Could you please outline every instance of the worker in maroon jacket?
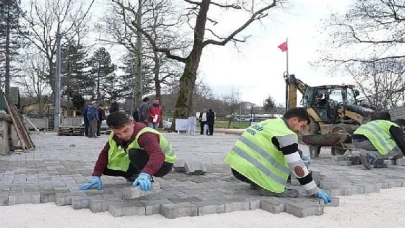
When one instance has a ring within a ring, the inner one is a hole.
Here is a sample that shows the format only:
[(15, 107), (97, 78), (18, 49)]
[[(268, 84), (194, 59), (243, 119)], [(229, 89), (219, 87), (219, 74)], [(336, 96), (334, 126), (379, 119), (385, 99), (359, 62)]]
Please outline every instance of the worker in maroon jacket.
[(125, 113), (121, 112), (114, 112), (107, 117), (106, 123), (112, 130), (108, 141), (101, 152), (95, 165), (91, 180), (79, 188), (83, 191), (97, 186), (100, 191), (102, 188), (101, 175), (116, 176), (120, 176), (124, 177), (129, 181), (134, 181), (132, 185), (134, 187), (139, 186), (141, 189), (146, 191), (151, 189), (152, 176), (161, 177), (166, 175), (172, 170), (173, 164), (176, 160), (176, 156), (173, 151), (172, 147), (164, 136), (157, 131), (147, 127), (142, 123), (131, 121)]

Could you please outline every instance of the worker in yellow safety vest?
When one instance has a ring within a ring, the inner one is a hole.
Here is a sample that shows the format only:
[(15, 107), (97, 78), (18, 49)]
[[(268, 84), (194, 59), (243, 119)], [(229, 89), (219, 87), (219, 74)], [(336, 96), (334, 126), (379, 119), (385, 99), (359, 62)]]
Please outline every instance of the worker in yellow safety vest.
[(400, 125), (391, 121), (391, 117), (389, 112), (380, 112), (375, 114), (371, 122), (366, 123), (360, 126), (352, 135), (352, 141), (355, 148), (360, 150), (360, 161), (366, 169), (379, 168), (386, 168), (387, 166), (383, 161), (387, 159), (397, 159), (402, 157), (405, 152), (404, 126), (404, 122), (400, 120), (396, 120)]
[(324, 191), (318, 188), (299, 153), (297, 133), (310, 123), (310, 118), (307, 112), (304, 108), (294, 108), (287, 111), (282, 118), (270, 119), (260, 122), (252, 126), (248, 127), (225, 158), (225, 162), (230, 165), (233, 175), (238, 179), (251, 185), (251, 188), (260, 189), (267, 195), (283, 197), (298, 197), (299, 191), (292, 189), (286, 189), (287, 180), (292, 171), (294, 175), (307, 192), (307, 193), (323, 200), (325, 204), (329, 203), (332, 199), (330, 195)]
[(128, 182), (133, 182), (132, 186), (135, 187), (139, 186), (144, 191), (150, 190), (153, 181), (152, 176), (161, 177), (166, 175), (172, 170), (173, 164), (176, 160), (176, 156), (171, 145), (165, 137), (157, 131), (144, 125), (146, 124), (131, 121), (125, 113), (121, 112), (113, 112), (106, 119), (107, 126), (113, 130), (109, 136), (108, 141), (99, 155), (95, 165), (91, 180), (79, 188), (83, 191), (97, 186), (100, 191), (102, 188), (101, 176), (104, 175), (125, 177)]

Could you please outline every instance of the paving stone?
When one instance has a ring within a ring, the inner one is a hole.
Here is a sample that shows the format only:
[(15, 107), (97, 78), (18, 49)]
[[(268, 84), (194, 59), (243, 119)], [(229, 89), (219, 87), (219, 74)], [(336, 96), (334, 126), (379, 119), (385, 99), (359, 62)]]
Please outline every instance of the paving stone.
[(270, 212), (274, 214), (278, 214), (286, 211), (286, 207), (285, 203), (283, 203), (277, 200), (273, 200), (267, 199), (269, 200), (261, 200), (261, 203), (260, 208), (263, 210)]
[(140, 215), (145, 215), (145, 207), (141, 202), (137, 201), (126, 202), (120, 201), (111, 201), (109, 205), (108, 209), (111, 215), (115, 217), (127, 216)]
[(167, 199), (169, 200), (176, 204), (186, 202), (194, 203), (192, 202), (198, 202), (203, 201), (200, 198), (196, 197), (187, 197), (185, 198), (171, 198)]
[(187, 175), (203, 175), (207, 172), (207, 168), (206, 167), (202, 162), (196, 161), (186, 161), (184, 164), (184, 165), (186, 172)]
[(335, 161), (344, 161), (348, 160), (346, 156), (342, 155), (334, 155), (333, 157), (332, 155), (332, 160)]
[(384, 164), (386, 164), (388, 166), (396, 165), (396, 161), (394, 160), (388, 159), (390, 160), (384, 160)]
[(402, 187), (402, 181), (400, 180), (391, 180), (393, 181), (389, 181), (388, 184), (388, 188), (401, 187)]
[(312, 168), (311, 167), (310, 171), (312, 175), (312, 177), (315, 182), (319, 187), (321, 180), (320, 170)]
[(90, 196), (72, 196), (71, 199), (71, 205), (74, 210), (84, 209), (89, 207)]
[(186, 172), (185, 165), (185, 161), (181, 159), (177, 159), (175, 163), (173, 165), (174, 170), (177, 172)]
[(225, 205), (223, 202), (212, 200), (207, 201), (193, 202), (193, 204), (197, 206), (198, 214), (200, 216), (208, 214), (218, 214), (225, 213)]
[(290, 203), (286, 204), (286, 212), (300, 218), (305, 218), (303, 217), (318, 215), (316, 216), (322, 215), (324, 211), (324, 207), (323, 205), (319, 203), (307, 202), (297, 202), (295, 203)]
[(227, 213), (235, 211), (246, 211), (250, 210), (250, 202), (242, 199), (234, 199), (230, 200), (223, 201), (225, 204), (225, 212)]
[(9, 196), (9, 205), (26, 204), (39, 204), (40, 202), (40, 196), (39, 192), (33, 192), (31, 193), (11, 193)]
[(401, 159), (396, 159), (395, 163), (396, 163), (397, 166), (405, 166), (405, 158), (399, 158)]
[(0, 195), (0, 206), (9, 206), (9, 196), (7, 195), (8, 196)]
[(122, 189), (121, 190), (122, 195), (122, 199), (135, 199), (144, 196), (158, 193), (161, 191), (160, 188), (159, 182), (156, 182), (156, 181), (152, 183), (152, 189), (148, 191), (144, 191), (142, 190), (138, 187), (126, 187)]
[(86, 197), (87, 199), (87, 195), (83, 192), (57, 192), (59, 193), (55, 193), (55, 204), (58, 206), (72, 205), (72, 199), (73, 197), (77, 197), (81, 196), (82, 197)]
[(54, 202), (56, 201), (55, 196), (56, 193), (67, 193), (71, 191), (67, 190), (41, 190), (39, 191), (40, 195), (40, 202), (43, 203)]
[(335, 161), (335, 164), (339, 166), (351, 166), (352, 164), (353, 163), (349, 160), (338, 160), (340, 161)]
[(160, 207), (160, 214), (167, 218), (172, 219), (180, 217), (192, 216), (196, 216), (198, 215), (198, 211), (197, 206), (191, 203), (181, 203), (179, 204), (162, 204)]
[(372, 193), (379, 193), (380, 191), (380, 187), (378, 185), (374, 184), (365, 184), (367, 185), (363, 185), (365, 189), (365, 194)]
[(119, 202), (123, 202), (122, 200), (118, 198), (114, 198), (106, 199), (101, 196), (94, 196), (94, 198), (91, 198), (89, 202), (89, 209), (94, 213), (104, 212), (109, 210), (109, 207), (110, 203)]
[(260, 209), (261, 201), (261, 199), (256, 199), (252, 198), (254, 199), (249, 199), (249, 209), (252, 210)]
[(171, 204), (174, 202), (167, 200), (169, 199), (162, 199), (158, 200), (140, 200), (140, 201), (145, 207), (145, 215), (149, 215), (158, 214), (160, 213), (160, 206), (163, 204)]

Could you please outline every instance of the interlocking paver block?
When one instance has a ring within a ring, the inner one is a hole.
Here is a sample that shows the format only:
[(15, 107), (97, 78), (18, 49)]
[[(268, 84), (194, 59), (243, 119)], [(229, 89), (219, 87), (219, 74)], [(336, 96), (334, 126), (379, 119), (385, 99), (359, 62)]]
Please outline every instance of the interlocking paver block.
[(319, 203), (307, 202), (296, 202), (294, 203), (287, 203), (286, 206), (286, 212), (295, 216), (302, 218), (309, 216), (317, 215), (318, 216), (323, 214), (324, 210), (324, 206), (318, 202)]
[(89, 203), (90, 199), (89, 196), (72, 196), (71, 199), (71, 204), (72, 208), (76, 210), (81, 209), (89, 208)]
[(225, 212), (227, 213), (235, 211), (245, 211), (250, 210), (250, 202), (248, 201), (242, 200), (244, 199), (239, 200), (235, 199), (230, 199), (232, 200), (226, 200), (222, 201), (225, 203)]
[(122, 189), (121, 190), (122, 195), (122, 199), (134, 199), (148, 195), (159, 193), (161, 191), (160, 188), (159, 182), (156, 182), (156, 181), (152, 183), (152, 189), (148, 191), (141, 190), (140, 187), (126, 187)]
[(397, 166), (405, 166), (405, 158), (399, 158), (401, 159), (396, 159), (395, 163), (396, 163)]
[(334, 155), (333, 157), (332, 155), (332, 160), (335, 161), (344, 161), (348, 160), (346, 156), (342, 155)]
[(185, 165), (185, 161), (181, 159), (177, 159), (175, 163), (173, 165), (174, 170), (177, 172), (186, 172)]
[(55, 204), (58, 206), (72, 205), (72, 197), (79, 197), (79, 196), (83, 197), (87, 197), (85, 193), (83, 192), (57, 192), (59, 193), (55, 193)]
[(184, 165), (186, 172), (187, 175), (203, 175), (207, 172), (207, 168), (206, 167), (202, 162), (192, 161), (186, 161)]
[(4, 196), (0, 195), (0, 206), (9, 206), (9, 196)]
[(39, 204), (40, 202), (40, 196), (39, 192), (33, 192), (31, 193), (11, 193), (9, 196), (9, 205), (24, 204)]
[(68, 190), (41, 190), (39, 191), (40, 195), (40, 202), (43, 203), (54, 202), (56, 201), (55, 196), (56, 193), (67, 193), (70, 191)]
[(167, 199), (162, 199), (158, 200), (139, 200), (145, 207), (145, 215), (149, 215), (158, 214), (160, 213), (160, 208), (161, 204), (172, 204), (173, 202)]
[(225, 213), (225, 204), (222, 202), (213, 200), (209, 200), (207, 201), (193, 202), (193, 204), (197, 206), (198, 210), (198, 215), (200, 216), (208, 214), (218, 214)]
[(286, 211), (286, 208), (285, 203), (283, 203), (277, 200), (265, 199), (266, 200), (261, 200), (261, 203), (260, 208), (263, 210), (270, 212), (274, 214), (278, 214)]
[(109, 210), (109, 207), (110, 203), (117, 202), (123, 202), (122, 200), (118, 198), (114, 198), (106, 199), (100, 196), (101, 197), (94, 196), (97, 198), (94, 198), (90, 199), (89, 204), (89, 209), (94, 213), (104, 212)]
[(115, 217), (126, 216), (141, 215), (145, 215), (145, 207), (141, 202), (137, 201), (125, 202), (121, 201), (114, 201), (109, 203), (109, 211), (111, 215)]
[(160, 214), (167, 218), (172, 219), (180, 217), (192, 216), (196, 216), (198, 215), (198, 211), (197, 206), (191, 203), (181, 203), (179, 204), (162, 204), (160, 207)]

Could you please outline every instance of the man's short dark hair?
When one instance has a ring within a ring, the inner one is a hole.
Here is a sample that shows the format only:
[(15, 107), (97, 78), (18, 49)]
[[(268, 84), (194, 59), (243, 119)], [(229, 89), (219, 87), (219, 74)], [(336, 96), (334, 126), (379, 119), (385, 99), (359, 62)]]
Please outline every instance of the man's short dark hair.
[(125, 127), (125, 125), (131, 122), (131, 121), (127, 115), (123, 112), (114, 112), (107, 116), (106, 122), (107, 126), (112, 129), (119, 129)]
[(145, 102), (149, 101), (149, 97), (145, 97), (144, 99), (143, 97), (143, 102)]
[(283, 116), (284, 119), (288, 119), (292, 118), (297, 117), (299, 121), (307, 121), (309, 125), (310, 121), (310, 117), (306, 109), (304, 108), (296, 107), (298, 108), (293, 108), (288, 110)]
[(389, 112), (385, 111), (380, 112), (374, 113), (374, 114), (371, 119), (372, 121), (377, 120), (384, 120), (391, 121), (391, 117)]
[(405, 127), (405, 119), (397, 119), (396, 118), (395, 123), (401, 127)]

